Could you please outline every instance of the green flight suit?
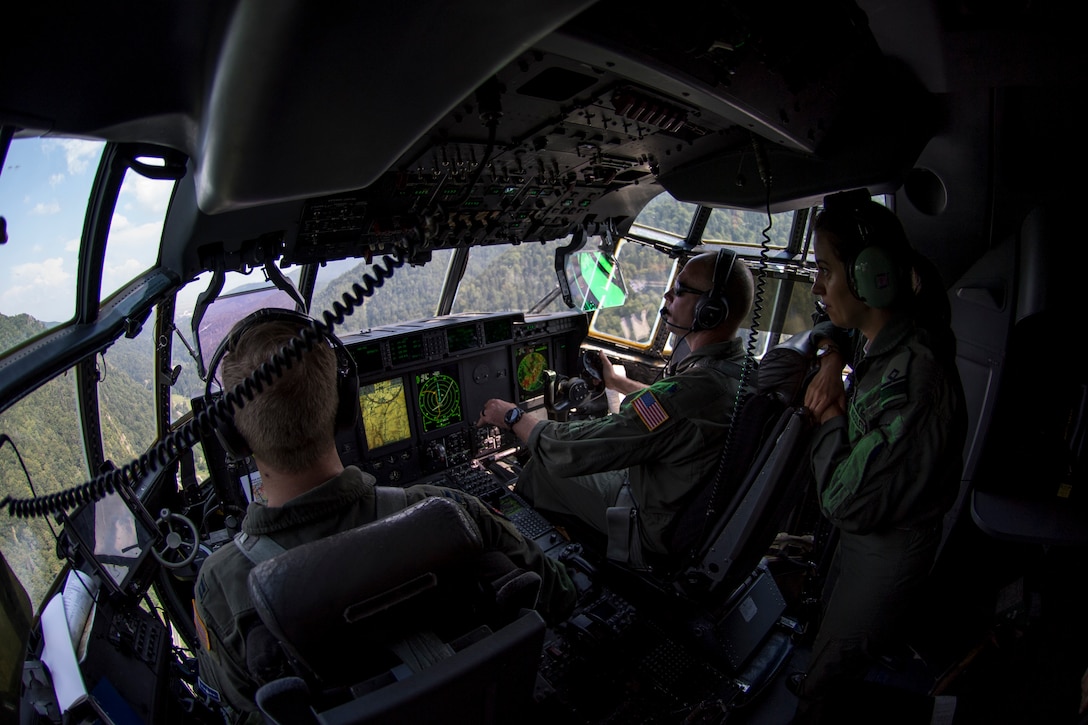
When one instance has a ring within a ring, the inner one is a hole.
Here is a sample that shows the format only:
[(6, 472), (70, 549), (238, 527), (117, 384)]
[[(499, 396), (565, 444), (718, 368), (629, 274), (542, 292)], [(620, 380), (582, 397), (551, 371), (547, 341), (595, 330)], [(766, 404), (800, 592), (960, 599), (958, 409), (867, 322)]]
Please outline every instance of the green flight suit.
[[(200, 690), (208, 698), (242, 712), (256, 713), (255, 694), (262, 680), (252, 670), (268, 671), (267, 679), (273, 679), (282, 663), (276, 643), (260, 638), (268, 631), (262, 625), (247, 592), (247, 575), (253, 564), (232, 541), (218, 549), (201, 565), (195, 589), (195, 622), (202, 645), (198, 650)], [(250, 504), (241, 527), (245, 533), (269, 538), (286, 549), (375, 521), (376, 516), (375, 478), (355, 467), (347, 467), (343, 473), (280, 507)], [(474, 497), (455, 490), (429, 485), (417, 485), (405, 488), (408, 506), (431, 496), (448, 496), (463, 506), (480, 530), (485, 550), (503, 552), (518, 567), (538, 573), (542, 580), (537, 609), (545, 620), (552, 624), (570, 615), (576, 600), (576, 590), (563, 564), (546, 556), (534, 542), (524, 539), (511, 522)]]
[(526, 444), (531, 456), (519, 477), (516, 490), (541, 510), (573, 515), (607, 535), (606, 508), (615, 504), (622, 484), (629, 479), (632, 498), (637, 507), (643, 549), (668, 555), (667, 539), (669, 526), (699, 484), (708, 482), (716, 472), (733, 413), (744, 355), (741, 338), (701, 347), (681, 360), (675, 372), (645, 389), (626, 395), (617, 412), (599, 419), (566, 422), (542, 421), (533, 428)]
[(914, 593), (929, 573), (941, 539), (943, 517), (958, 495), (967, 427), (964, 394), (954, 359), (937, 358), (925, 331), (917, 328), (906, 317), (890, 320), (854, 367), (848, 392), (848, 414), (825, 422), (814, 433), (812, 463), (822, 513), (838, 528), (837, 576), (829, 577), (825, 608), (802, 691), (802, 715), (807, 701), (818, 700), (834, 685), (861, 675), (901, 625)]

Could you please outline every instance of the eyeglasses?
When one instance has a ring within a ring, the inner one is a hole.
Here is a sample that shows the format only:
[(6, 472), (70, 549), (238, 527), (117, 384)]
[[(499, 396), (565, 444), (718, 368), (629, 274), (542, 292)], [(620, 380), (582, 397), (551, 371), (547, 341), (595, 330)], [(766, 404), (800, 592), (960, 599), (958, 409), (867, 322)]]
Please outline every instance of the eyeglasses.
[(672, 290), (674, 297), (680, 297), (686, 294), (705, 295), (709, 293), (709, 290), (699, 290), (682, 284), (677, 281)]

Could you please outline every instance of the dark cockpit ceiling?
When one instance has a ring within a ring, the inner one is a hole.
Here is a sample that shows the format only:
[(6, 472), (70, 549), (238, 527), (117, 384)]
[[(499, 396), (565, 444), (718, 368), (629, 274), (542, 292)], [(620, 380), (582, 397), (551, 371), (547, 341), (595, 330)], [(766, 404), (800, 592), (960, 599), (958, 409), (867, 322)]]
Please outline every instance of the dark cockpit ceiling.
[[(190, 164), (166, 223), (162, 262), (186, 280), (208, 266), (213, 255), (228, 267), (253, 263), (254, 240), (272, 238), (293, 263), (352, 256), (396, 242), (423, 253), (433, 248), (564, 238), (578, 226), (625, 232), (644, 203), (664, 189), (683, 201), (752, 208), (788, 208), (842, 186), (895, 186), (941, 121), (937, 96), (923, 86), (905, 54), (885, 55), (875, 39), (899, 24), (914, 28), (938, 27), (924, 2), (882, 3), (874, 15), (852, 3), (681, 0), (666, 6), (610, 1), (325, 3), (207, 0), (203, 2), (52, 6), (44, 2), (23, 7), (25, 20), (0, 49), (0, 121), (35, 131), (157, 144), (186, 153)], [(917, 47), (929, 48), (937, 41), (918, 30)]]

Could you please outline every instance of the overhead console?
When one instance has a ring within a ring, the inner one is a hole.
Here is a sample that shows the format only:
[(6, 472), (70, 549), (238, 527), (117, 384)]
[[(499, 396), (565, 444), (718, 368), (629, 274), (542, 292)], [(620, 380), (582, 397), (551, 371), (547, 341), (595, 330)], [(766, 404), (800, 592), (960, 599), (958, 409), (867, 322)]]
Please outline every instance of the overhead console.
[(441, 483), (445, 472), (516, 445), (510, 433), (491, 426), (474, 426), (487, 399), (498, 398), (514, 401), (527, 410), (543, 407), (545, 369), (569, 376), (578, 370), (580, 346), (589, 330), (586, 314), (574, 311), (543, 315), (515, 313), (464, 314), (416, 321), (340, 336), (356, 363), (359, 371), (361, 417), (358, 465), (374, 475), (380, 484), (404, 485), (425, 480)]

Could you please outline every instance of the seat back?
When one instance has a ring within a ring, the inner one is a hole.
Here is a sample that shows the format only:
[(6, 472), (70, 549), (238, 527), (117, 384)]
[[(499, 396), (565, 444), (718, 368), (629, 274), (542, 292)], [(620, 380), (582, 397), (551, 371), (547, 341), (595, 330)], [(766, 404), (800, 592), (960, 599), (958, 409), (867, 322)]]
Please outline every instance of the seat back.
[(723, 450), (714, 479), (699, 488), (692, 499), (675, 519), (667, 541), (672, 551), (678, 552), (684, 562), (699, 554), (699, 549), (706, 541), (716, 521), (729, 515), (729, 509), (738, 488), (737, 482), (742, 481), (756, 460), (760, 448), (767, 439), (786, 407), (784, 402), (772, 395), (753, 394), (744, 399), (734, 420), (733, 434), (728, 444)]
[[(451, 500), (434, 496), (372, 523), (291, 549), (258, 564), (249, 574), (248, 587), (256, 611), (309, 688), (315, 693), (347, 687), (402, 664), (407, 651), (414, 659), (409, 668), (416, 670), (449, 653), (448, 643), (482, 626), (513, 620), (514, 613), (499, 610), (500, 601), (488, 583), (480, 580), (484, 570), (495, 573), (495, 552), (484, 552), (479, 530), (460, 505)], [(535, 601), (535, 590), (524, 599), (507, 603), (515, 612)], [(519, 571), (500, 553), (509, 574)]]
[(810, 433), (813, 427), (806, 410), (799, 406), (790, 406), (774, 419), (770, 434), (759, 449), (755, 461), (723, 515), (717, 519), (709, 537), (701, 544), (694, 562), (683, 574), (680, 581), (690, 590), (716, 592), (727, 595), (753, 572), (781, 530), (788, 514), (800, 501), (806, 487), (811, 480), (811, 469), (808, 459)]
[(812, 473), (807, 458), (812, 425), (802, 404), (804, 388), (814, 369), (808, 333), (802, 333), (766, 352), (760, 364), (754, 392), (741, 403), (714, 479), (704, 484), (677, 518), (671, 541), (674, 553), (668, 567), (658, 566), (656, 576), (687, 596), (714, 608), (714, 593), (725, 597), (754, 571), (786, 521), (787, 516), (800, 502)]
[[(748, 538), (756, 531), (758, 522), (772, 529), (776, 521), (773, 514), (781, 510), (768, 511), (764, 505), (753, 507), (753, 486), (762, 491), (768, 489), (770, 468), (777, 460), (779, 465), (796, 459), (796, 451), (805, 444), (795, 437), (807, 427), (799, 408), (805, 384), (812, 371), (812, 356), (808, 350), (809, 336), (808, 332), (795, 336), (768, 351), (760, 363), (754, 392), (744, 399), (735, 415), (729, 440), (724, 448), (715, 477), (703, 485), (676, 519), (670, 541), (671, 548), (684, 565), (699, 564), (716, 545), (717, 555), (722, 555), (720, 536), (730, 521), (742, 526), (742, 531), (733, 529), (737, 544), (748, 544)], [(748, 518), (754, 514), (769, 516), (761, 521), (740, 521), (739, 517)], [(759, 540), (750, 542), (753, 552), (759, 551)], [(719, 563), (736, 561), (737, 556), (728, 556)], [(746, 557), (754, 565), (760, 559)], [(790, 435), (783, 439), (782, 435), (788, 428)], [(788, 443), (787, 449), (778, 447)]]
[[(809, 443), (814, 426), (802, 404), (804, 387), (815, 368), (806, 333), (770, 350), (761, 361), (754, 392), (740, 406), (715, 479), (706, 483), (683, 514), (673, 542), (685, 545), (682, 562), (673, 568), (638, 574), (655, 590), (670, 595), (661, 602), (678, 621), (684, 621), (684, 631), (698, 634), (696, 643), (748, 686), (769, 679), (788, 659), (793, 646), (776, 629), (786, 605), (773, 574), (762, 564), (778, 533), (789, 526), (793, 513), (802, 509), (810, 480)], [(691, 607), (677, 607), (677, 594)]]

